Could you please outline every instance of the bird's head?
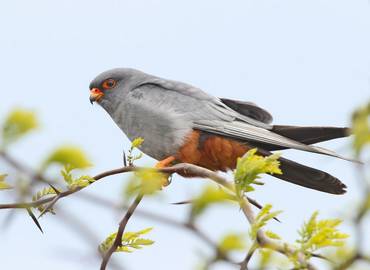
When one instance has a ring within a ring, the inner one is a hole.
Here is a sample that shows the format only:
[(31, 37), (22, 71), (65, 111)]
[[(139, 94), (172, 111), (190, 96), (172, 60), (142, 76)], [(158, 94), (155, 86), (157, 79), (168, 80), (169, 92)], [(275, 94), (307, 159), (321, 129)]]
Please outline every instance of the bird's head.
[(118, 91), (122, 88), (123, 81), (125, 76), (123, 75), (126, 74), (118, 69), (109, 70), (104, 72), (100, 74), (95, 78), (93, 80), (90, 84), (89, 89), (90, 87), (90, 101), (93, 105), (94, 102), (101, 103), (108, 102), (112, 100), (116, 96)]
[(95, 101), (104, 107), (114, 105), (115, 101), (121, 100), (125, 95), (127, 93), (136, 86), (136, 84), (143, 80), (145, 74), (137, 70), (126, 68), (116, 68), (103, 72), (93, 79), (89, 86), (90, 90), (90, 102), (93, 104)]

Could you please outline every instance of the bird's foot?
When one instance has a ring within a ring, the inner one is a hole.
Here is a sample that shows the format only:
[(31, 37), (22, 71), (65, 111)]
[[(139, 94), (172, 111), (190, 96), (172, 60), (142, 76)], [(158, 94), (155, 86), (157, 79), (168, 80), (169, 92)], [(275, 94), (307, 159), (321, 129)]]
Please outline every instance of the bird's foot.
[[(155, 166), (156, 169), (161, 169), (167, 167), (171, 165), (171, 163), (175, 161), (175, 157), (174, 156), (170, 156), (165, 159), (158, 162)], [(162, 173), (163, 175), (163, 187), (164, 187), (168, 186), (171, 182), (171, 175), (169, 174)]]

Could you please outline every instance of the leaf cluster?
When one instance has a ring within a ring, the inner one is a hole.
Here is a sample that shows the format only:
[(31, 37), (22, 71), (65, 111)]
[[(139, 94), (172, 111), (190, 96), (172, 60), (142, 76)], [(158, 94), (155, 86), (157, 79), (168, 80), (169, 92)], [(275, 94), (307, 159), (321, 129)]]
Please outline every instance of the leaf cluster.
[(217, 203), (223, 203), (232, 199), (233, 199), (232, 196), (223, 189), (219, 187), (217, 187), (213, 185), (206, 185), (202, 191), (197, 197), (192, 200), (191, 217), (193, 218), (200, 215), (209, 207)]
[[(44, 188), (36, 193), (32, 198), (32, 201), (37, 201), (50, 195), (54, 195), (58, 193), (57, 192), (54, 188), (50, 187), (46, 187), (48, 188)], [(39, 213), (45, 212), (43, 211), (47, 208), (43, 205), (41, 205), (36, 208), (41, 212)], [(48, 212), (55, 214), (55, 212), (51, 208)]]
[[(141, 249), (145, 246), (149, 246), (155, 243), (151, 240), (150, 239), (142, 238), (142, 236), (147, 234), (152, 231), (152, 228), (148, 228), (137, 232), (127, 232), (123, 234), (121, 244), (116, 250), (115, 252), (123, 252), (130, 253), (137, 249)], [(99, 251), (103, 254), (107, 252), (113, 245), (117, 235), (117, 233), (113, 233), (107, 237), (106, 240), (101, 243), (99, 247)]]
[(126, 200), (139, 193), (145, 195), (154, 195), (157, 191), (161, 190), (163, 186), (167, 184), (168, 179), (166, 175), (153, 168), (147, 168), (136, 171), (130, 179), (125, 187), (124, 193)]
[(144, 143), (144, 139), (140, 137), (136, 138), (132, 141), (132, 143), (130, 149), (129, 148), (127, 159), (129, 166), (133, 166), (135, 161), (140, 159), (144, 156), (143, 155), (140, 151), (140, 153), (135, 155), (134, 152), (135, 149), (140, 148), (143, 143)]
[(260, 185), (262, 183), (257, 181), (261, 178), (261, 174), (282, 174), (282, 173), (279, 167), (280, 165), (279, 159), (280, 155), (279, 154), (275, 154), (265, 157), (256, 154), (258, 149), (251, 149), (242, 157), (237, 160), (237, 166), (234, 174), (234, 178), (237, 190), (240, 196), (240, 193), (254, 191), (252, 184)]
[(339, 219), (328, 219), (318, 220), (318, 213), (316, 210), (311, 217), (307, 223), (306, 221), (299, 232), (300, 237), (297, 241), (300, 247), (300, 250), (310, 258), (311, 254), (323, 248), (330, 247), (340, 247), (344, 245), (345, 241), (349, 236), (339, 231), (338, 226), (343, 222)]
[(88, 186), (92, 183), (96, 181), (95, 180), (93, 177), (87, 175), (83, 175), (78, 177), (74, 177), (72, 173), (73, 169), (74, 170), (72, 166), (68, 165), (65, 165), (63, 169), (61, 171), (61, 176), (62, 174), (64, 180), (67, 184), (69, 189), (72, 190), (78, 188), (83, 188)]
[(246, 239), (245, 235), (241, 234), (231, 233), (226, 235), (221, 239), (221, 240), (219, 244), (219, 249), (225, 254), (235, 251), (241, 251), (245, 249), (246, 247)]
[[(271, 211), (272, 209), (272, 205), (270, 204), (266, 204), (260, 211), (256, 217), (254, 222), (251, 227), (250, 233), (250, 237), (254, 240), (256, 240), (258, 231), (264, 227), (269, 221), (277, 217), (283, 211)], [(270, 232), (269, 231), (268, 235), (270, 238), (274, 238), (276, 239), (280, 238), (277, 234)]]
[(10, 189), (12, 188), (5, 180), (7, 176), (6, 174), (0, 174), (0, 190)]
[(91, 166), (90, 162), (83, 151), (79, 148), (71, 145), (65, 145), (67, 146), (62, 146), (53, 151), (49, 156), (43, 163), (42, 167), (42, 171), (46, 170), (49, 166), (53, 164), (57, 164), (63, 166), (68, 166), (69, 170), (78, 169), (85, 169)]
[(24, 109), (15, 109), (8, 115), (3, 124), (2, 131), (2, 146), (5, 147), (10, 144), (15, 142), (35, 129), (39, 126), (39, 124), (35, 113), (32, 111)]

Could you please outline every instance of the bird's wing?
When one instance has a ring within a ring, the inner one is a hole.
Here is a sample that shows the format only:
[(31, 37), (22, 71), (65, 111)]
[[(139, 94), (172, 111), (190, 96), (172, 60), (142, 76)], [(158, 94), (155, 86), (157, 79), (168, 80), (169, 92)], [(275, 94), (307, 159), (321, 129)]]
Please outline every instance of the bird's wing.
[(261, 122), (268, 124), (272, 123), (273, 119), (272, 115), (269, 112), (255, 104), (251, 102), (236, 100), (228, 99), (224, 98), (220, 98), (221, 101), (226, 105), (237, 112), (245, 116), (247, 116)]
[[(244, 108), (242, 105), (242, 111), (245, 112), (248, 105), (249, 104), (250, 111), (254, 107), (254, 113), (245, 114), (236, 110), (218, 98), (210, 95), (200, 89), (185, 83), (169, 80), (164, 79), (152, 76), (148, 76), (146, 80), (144, 81), (133, 90), (142, 89), (143, 86), (154, 86), (151, 88), (157, 88), (157, 90), (165, 90), (169, 93), (175, 93), (179, 97), (186, 97), (191, 100), (196, 101), (200, 104), (200, 103), (207, 104), (213, 107), (211, 110), (213, 114), (220, 115), (227, 119), (239, 119), (248, 124), (266, 129), (271, 129), (274, 127), (269, 124), (268, 117), (265, 119), (268, 113), (261, 117), (257, 117), (257, 110), (255, 105), (253, 107), (251, 103), (245, 103)], [(232, 100), (228, 100), (231, 105)], [(238, 102), (239, 106), (240, 106), (242, 102)], [(236, 102), (234, 101), (234, 107)], [(262, 113), (261, 109), (259, 113)], [(266, 121), (261, 121), (263, 119)]]

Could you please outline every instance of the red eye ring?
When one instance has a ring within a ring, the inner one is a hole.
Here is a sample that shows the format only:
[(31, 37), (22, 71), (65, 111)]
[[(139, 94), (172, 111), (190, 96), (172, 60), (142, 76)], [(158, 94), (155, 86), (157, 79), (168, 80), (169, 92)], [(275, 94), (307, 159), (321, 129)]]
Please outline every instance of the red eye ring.
[(116, 86), (116, 82), (117, 84), (116, 80), (112, 79), (109, 79), (105, 80), (102, 84), (102, 88), (106, 90), (111, 89)]

